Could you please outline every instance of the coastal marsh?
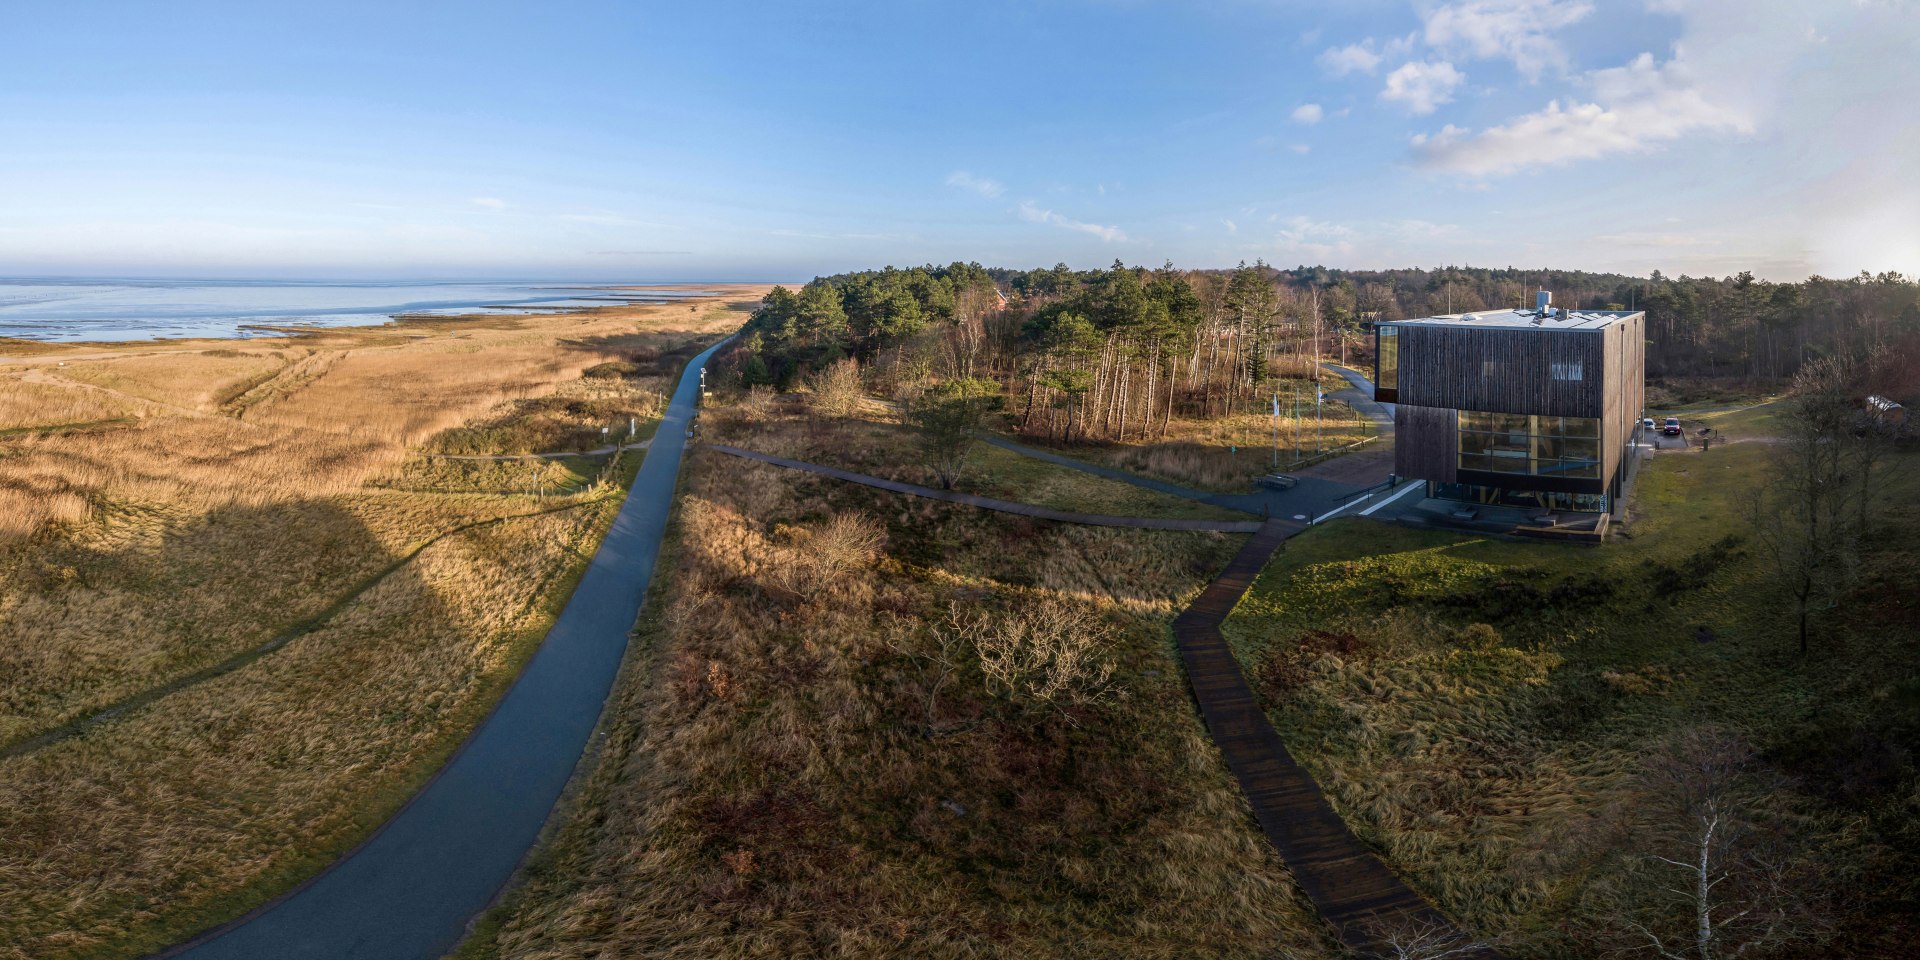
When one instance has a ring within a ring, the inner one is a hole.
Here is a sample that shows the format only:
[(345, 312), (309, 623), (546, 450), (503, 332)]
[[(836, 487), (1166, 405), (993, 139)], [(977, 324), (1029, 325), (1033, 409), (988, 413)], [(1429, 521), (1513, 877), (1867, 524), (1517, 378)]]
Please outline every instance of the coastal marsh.
[[(445, 435), (504, 418), (523, 401), (609, 388), (580, 384), (587, 369), (650, 354), (671, 365), (739, 325), (745, 314), (712, 300), (541, 317), (479, 317), (324, 330), (288, 339), (88, 345), (0, 354), (0, 476), (0, 677), (0, 958), (85, 958), (137, 956), (236, 915), (314, 871), (381, 822), (460, 741), (536, 647), (619, 504), (619, 494), (644, 452), (538, 461), (565, 475), (551, 484), (491, 486), (488, 472), (432, 488), (402, 482)], [(657, 383), (618, 386), (641, 416)], [(126, 712), (81, 730), (78, 722), (116, 703)], [(471, 461), (504, 473), (533, 461)]]

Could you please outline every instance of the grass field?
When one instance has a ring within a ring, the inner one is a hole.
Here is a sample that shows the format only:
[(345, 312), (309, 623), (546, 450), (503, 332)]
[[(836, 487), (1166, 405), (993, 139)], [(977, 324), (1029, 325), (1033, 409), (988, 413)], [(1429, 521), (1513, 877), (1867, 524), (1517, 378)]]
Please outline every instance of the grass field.
[[(1265, 406), (1256, 411), (1207, 419), (1174, 418), (1169, 424), (1164, 439), (1157, 434), (1150, 440), (1130, 440), (1124, 443), (1096, 442), (1059, 448), (1060, 452), (1110, 466), (1204, 490), (1239, 493), (1250, 489), (1253, 479), (1271, 470), (1276, 441), (1275, 420)], [(1327, 400), (1316, 420), (1312, 403), (1313, 382), (1282, 380), (1276, 386), (1281, 412), (1277, 442), (1280, 468), (1367, 438), (1375, 432), (1372, 422), (1341, 401)], [(1296, 387), (1302, 402), (1297, 419), (1294, 415), (1293, 398)], [(1331, 375), (1325, 387), (1330, 390), (1345, 384)], [(1021, 437), (1028, 443), (1045, 443), (1044, 435)]]
[(663, 370), (745, 318), (717, 299), (688, 306), (620, 308), (564, 316), (446, 319), (278, 338), (0, 350), (0, 636), (0, 751), (69, 727), (74, 721), (220, 663), (239, 667), (155, 699), (71, 738), (0, 757), (0, 958), (99, 958), (136, 956), (239, 913), (312, 872), (384, 819), (477, 722), (540, 639), (612, 515), (641, 453), (538, 461), (444, 461), (423, 454), (450, 446), (513, 453), (515, 443), (599, 433), (595, 420), (655, 411)]
[(1909, 743), (1920, 724), (1920, 612), (1912, 576), (1920, 534), (1920, 455), (1908, 451), (1897, 463), (1852, 596), (1824, 617), (1810, 658), (1796, 655), (1793, 617), (1765, 577), (1745, 519), (1747, 502), (1765, 479), (1771, 409), (1712, 416), (1735, 442), (1709, 451), (1661, 454), (1643, 470), (1627, 535), (1600, 549), (1518, 543), (1355, 520), (1340, 520), (1291, 540), (1226, 625), (1226, 633), (1284, 737), (1354, 829), (1417, 889), (1478, 929), (1505, 933), (1516, 957), (1596, 956), (1645, 945), (1621, 928), (1675, 880), (1645, 866), (1652, 855), (1684, 856), (1661, 830), (1655, 772), (1688, 730), (1728, 730), (1759, 753), (1741, 782), (1769, 785), (1755, 803), (1755, 834), (1775, 837), (1772, 855), (1791, 868), (1827, 939), (1800, 944), (1808, 956), (1898, 956), (1915, 929), (1920, 810)]
[[(917, 433), (893, 409), (868, 400), (855, 417), (814, 416), (800, 395), (780, 399), (764, 398), (751, 403), (754, 412), (748, 416), (741, 407), (719, 409), (706, 416), (708, 435), (714, 440), (753, 450), (927, 486), (939, 486), (934, 472), (921, 464), (915, 446)], [(1071, 511), (1150, 517), (1247, 520), (1247, 515), (1042, 461), (984, 443), (975, 443), (968, 468), (955, 490)]]
[[(606, 748), (557, 841), (532, 865), (526, 882), (460, 955), (510, 958), (862, 956), (971, 957), (1329, 956), (1315, 918), (1260, 835), (1192, 709), (1166, 624), (1238, 544), (1226, 535), (1129, 531), (1051, 524), (901, 496), (705, 452), (691, 457), (673, 533), (673, 575), (658, 582), (607, 723)], [(996, 692), (969, 648), (939, 642), (959, 621), (1008, 624), (1038, 609), (1073, 610), (1094, 642), (1093, 660), (1113, 669), (1109, 696), (1094, 704), (1046, 708)], [(800, 419), (774, 418), (753, 428), (758, 445), (807, 448), (824, 435)]]

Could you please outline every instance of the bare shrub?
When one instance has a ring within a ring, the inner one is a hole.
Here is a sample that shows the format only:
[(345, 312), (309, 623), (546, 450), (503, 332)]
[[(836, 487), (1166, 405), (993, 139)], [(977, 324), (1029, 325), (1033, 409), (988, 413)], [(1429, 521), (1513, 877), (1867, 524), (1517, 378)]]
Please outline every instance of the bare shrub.
[(1452, 925), (1432, 917), (1407, 916), (1373, 923), (1371, 932), (1376, 945), (1368, 954), (1383, 960), (1444, 960), (1448, 958), (1491, 957), (1497, 945), (1493, 939), (1475, 937)]
[(870, 566), (878, 556), (885, 542), (885, 532), (878, 523), (863, 513), (842, 513), (815, 529), (807, 540), (802, 552), (820, 580), (829, 582), (837, 580), (853, 571)]
[(1100, 658), (1100, 651), (1114, 639), (1106, 625), (1086, 610), (1051, 597), (1000, 619), (986, 614), (965, 614), (956, 603), (951, 608), (951, 626), (946, 629), (965, 639), (977, 656), (990, 693), (1021, 705), (1055, 709), (1098, 704), (1113, 696), (1113, 665)]
[(871, 566), (878, 557), (885, 542), (885, 533), (880, 524), (864, 514), (855, 512), (839, 514), (817, 528), (786, 529), (793, 542), (774, 550), (772, 563), (766, 567), (769, 582), (774, 586), (799, 594), (816, 594), (845, 584), (854, 573)]
[(749, 387), (733, 407), (748, 422), (763, 423), (773, 418), (776, 408), (776, 392), (769, 386), (760, 385)]
[(860, 368), (856, 360), (849, 358), (831, 364), (813, 375), (807, 383), (811, 391), (810, 406), (818, 413), (838, 417), (849, 416), (856, 412), (864, 395), (863, 380)]

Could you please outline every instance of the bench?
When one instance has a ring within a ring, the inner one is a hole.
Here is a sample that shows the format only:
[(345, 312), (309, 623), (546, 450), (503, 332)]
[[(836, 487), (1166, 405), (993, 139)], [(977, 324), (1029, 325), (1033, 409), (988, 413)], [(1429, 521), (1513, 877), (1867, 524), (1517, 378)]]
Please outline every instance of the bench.
[(1294, 488), (1297, 484), (1297, 478), (1290, 475), (1275, 473), (1260, 476), (1255, 482), (1256, 486), (1278, 490), (1285, 490)]

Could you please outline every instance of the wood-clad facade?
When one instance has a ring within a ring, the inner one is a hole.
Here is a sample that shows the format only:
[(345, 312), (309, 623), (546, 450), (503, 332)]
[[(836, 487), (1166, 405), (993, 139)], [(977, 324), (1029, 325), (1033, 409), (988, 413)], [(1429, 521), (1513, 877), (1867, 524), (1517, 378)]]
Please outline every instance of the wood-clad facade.
[(1379, 400), (1396, 403), (1396, 473), (1404, 477), (1487, 488), (1586, 496), (1616, 494), (1627, 447), (1633, 442), (1644, 398), (1644, 313), (1547, 313), (1535, 324), (1521, 311), (1502, 311), (1496, 315), (1445, 317), (1377, 325), (1376, 336), (1392, 339), (1378, 352), (1396, 368), (1376, 371)]

